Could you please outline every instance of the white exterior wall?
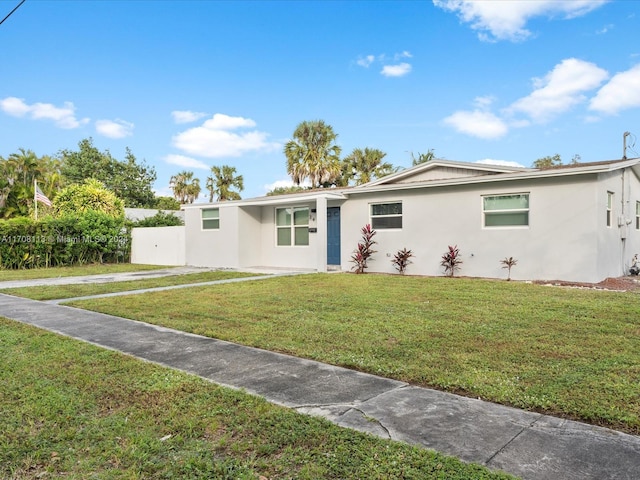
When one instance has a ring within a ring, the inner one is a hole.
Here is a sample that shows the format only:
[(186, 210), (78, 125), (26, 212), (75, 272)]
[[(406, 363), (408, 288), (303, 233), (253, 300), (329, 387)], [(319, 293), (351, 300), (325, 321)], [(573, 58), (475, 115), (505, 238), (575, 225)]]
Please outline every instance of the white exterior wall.
[(131, 233), (132, 237), (131, 252), (131, 263), (136, 264), (182, 266), (185, 265), (185, 226), (169, 226), (162, 227), (133, 228)]
[[(507, 278), (500, 260), (512, 256), (519, 262), (512, 268), (512, 279), (601, 281), (597, 257), (598, 239), (594, 234), (597, 197), (595, 176), (581, 175), (572, 178), (537, 180), (534, 185), (524, 181), (405, 190), (372, 194), (351, 195), (342, 210), (342, 246), (343, 270), (349, 270), (353, 265), (347, 262), (361, 237), (360, 228), (369, 222), (369, 203), (403, 201), (403, 228), (399, 230), (377, 230), (374, 259), (367, 271), (395, 273), (391, 260), (394, 253), (405, 247), (413, 251), (415, 256), (407, 269), (408, 274), (431, 275), (444, 275), (443, 269), (440, 265), (441, 257), (447, 250), (448, 245), (458, 245), (463, 263), (456, 275), (501, 278)], [(482, 195), (497, 195), (511, 193), (529, 193), (530, 210), (528, 227), (483, 227)]]
[[(311, 223), (310, 226), (318, 229), (317, 233), (309, 233), (309, 246), (277, 246), (275, 215), (276, 208), (293, 207), (309, 207), (310, 210), (316, 208), (315, 202), (302, 202), (289, 205), (271, 205), (262, 207), (261, 245), (262, 251), (260, 266), (282, 267), (283, 268), (317, 269), (317, 257), (316, 252), (319, 242), (319, 235), (324, 235), (326, 246), (326, 219), (324, 228), (320, 228), (319, 223), (316, 216), (316, 222)], [(325, 219), (326, 217), (326, 206), (325, 208)], [(326, 264), (326, 254), (325, 256), (325, 266)]]
[[(640, 231), (636, 227), (636, 201), (640, 200), (640, 182), (632, 170), (627, 169), (600, 175), (600, 187), (598, 191), (597, 209), (598, 221), (598, 254), (597, 258), (599, 274), (602, 278), (621, 276), (627, 274), (633, 255), (640, 252)], [(612, 219), (611, 226), (606, 228), (607, 192), (613, 192)]]
[(222, 205), (219, 209), (219, 220), (220, 228), (213, 230), (202, 230), (201, 209), (197, 208), (185, 208), (186, 250), (186, 265), (194, 266), (228, 268), (237, 268), (241, 266), (240, 258), (238, 218), (240, 210), (235, 206), (226, 207)]

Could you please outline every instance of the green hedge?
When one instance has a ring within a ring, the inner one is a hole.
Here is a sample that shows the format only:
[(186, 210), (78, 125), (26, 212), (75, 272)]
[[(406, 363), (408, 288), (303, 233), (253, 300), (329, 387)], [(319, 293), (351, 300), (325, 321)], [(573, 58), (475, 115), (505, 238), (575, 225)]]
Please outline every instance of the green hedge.
[(130, 234), (124, 227), (124, 221), (122, 217), (115, 218), (100, 212), (89, 211), (79, 215), (65, 215), (57, 218), (47, 217), (37, 221), (24, 217), (4, 221), (0, 221), (0, 269), (15, 269), (73, 265), (90, 263), (117, 262), (125, 262), (129, 260), (130, 250)]

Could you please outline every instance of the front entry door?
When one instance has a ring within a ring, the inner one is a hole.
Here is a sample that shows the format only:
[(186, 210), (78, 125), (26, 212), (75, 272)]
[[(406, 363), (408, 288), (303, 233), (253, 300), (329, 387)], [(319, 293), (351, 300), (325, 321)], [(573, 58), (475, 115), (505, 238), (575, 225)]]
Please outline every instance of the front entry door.
[(340, 250), (340, 207), (329, 207), (327, 210), (327, 265), (341, 265)]

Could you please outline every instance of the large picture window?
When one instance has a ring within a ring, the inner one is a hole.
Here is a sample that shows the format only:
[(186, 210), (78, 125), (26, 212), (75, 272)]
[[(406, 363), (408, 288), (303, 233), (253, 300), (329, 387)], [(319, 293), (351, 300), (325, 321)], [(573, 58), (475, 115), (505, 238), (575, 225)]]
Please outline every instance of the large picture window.
[(370, 213), (371, 225), (373, 229), (402, 229), (402, 202), (396, 202), (394, 203), (388, 203), (370, 204)]
[(219, 217), (219, 211), (218, 207), (213, 209), (205, 209), (201, 210), (202, 228), (203, 230), (218, 229), (220, 224)]
[(484, 227), (508, 227), (529, 226), (529, 193), (522, 193), (520, 194), (492, 195), (483, 197), (483, 205)]
[(276, 208), (276, 234), (278, 246), (309, 246), (309, 207), (288, 207), (286, 208)]

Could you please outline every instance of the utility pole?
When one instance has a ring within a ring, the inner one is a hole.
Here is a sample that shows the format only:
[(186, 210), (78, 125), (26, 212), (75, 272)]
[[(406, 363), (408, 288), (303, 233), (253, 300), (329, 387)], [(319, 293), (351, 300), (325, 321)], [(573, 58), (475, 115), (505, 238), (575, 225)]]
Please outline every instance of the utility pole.
[(630, 132), (626, 131), (628, 132), (624, 132), (623, 137), (623, 154), (622, 159), (625, 160), (627, 159), (626, 154), (626, 148), (627, 150), (626, 141), (627, 138), (630, 134)]

